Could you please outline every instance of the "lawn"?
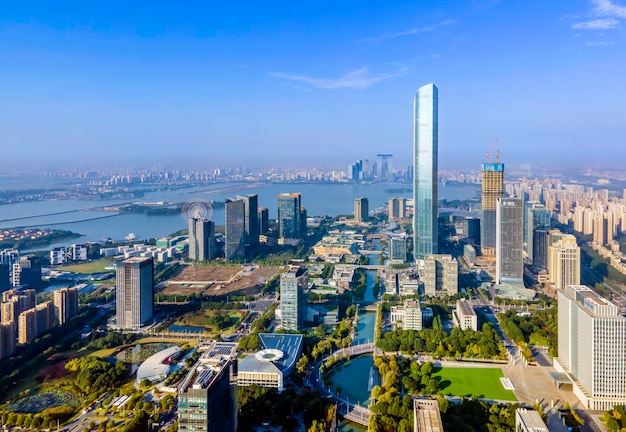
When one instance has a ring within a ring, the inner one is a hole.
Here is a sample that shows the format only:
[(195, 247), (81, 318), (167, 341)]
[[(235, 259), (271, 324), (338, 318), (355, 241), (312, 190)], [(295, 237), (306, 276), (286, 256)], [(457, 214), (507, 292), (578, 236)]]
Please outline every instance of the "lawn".
[(504, 389), (499, 378), (504, 377), (503, 371), (499, 368), (453, 368), (445, 367), (433, 373), (433, 377), (440, 380), (440, 394), (455, 396), (476, 396), (485, 398), (498, 400), (517, 401), (517, 399), (512, 391)]
[[(223, 333), (230, 329), (239, 322), (243, 315), (243, 312), (234, 310), (232, 311), (225, 311), (205, 310), (203, 311), (194, 311), (183, 315), (176, 320), (174, 324), (178, 326), (183, 326), (204, 327), (208, 331), (212, 331), (220, 333)], [(219, 315), (230, 317), (232, 323), (221, 329), (219, 329), (212, 321), (212, 319)]]
[(110, 272), (113, 270), (105, 270), (105, 268), (111, 265), (113, 261), (105, 260), (100, 260), (82, 264), (68, 265), (70, 266), (55, 267), (54, 270), (67, 271), (83, 274), (88, 274)]

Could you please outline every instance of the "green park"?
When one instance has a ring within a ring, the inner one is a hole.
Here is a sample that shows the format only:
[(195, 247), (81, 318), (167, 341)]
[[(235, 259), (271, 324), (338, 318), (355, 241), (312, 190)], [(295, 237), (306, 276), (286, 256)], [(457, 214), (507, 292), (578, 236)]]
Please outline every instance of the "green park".
[(500, 368), (484, 367), (486, 368), (448, 367), (442, 368), (434, 368), (432, 376), (439, 381), (439, 394), (464, 397), (476, 397), (504, 401), (518, 401), (513, 392), (504, 388), (500, 380), (504, 375)]

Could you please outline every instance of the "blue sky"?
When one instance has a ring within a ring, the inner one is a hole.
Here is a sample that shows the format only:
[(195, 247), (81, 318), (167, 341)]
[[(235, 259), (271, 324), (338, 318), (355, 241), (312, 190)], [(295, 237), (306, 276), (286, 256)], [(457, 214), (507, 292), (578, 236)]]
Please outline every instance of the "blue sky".
[(302, 166), (314, 164), (339, 165), (379, 153), (394, 153), (396, 166), (409, 165), (412, 145), (412, 101), (417, 88), (432, 81), (439, 87), (440, 161), (441, 168), (478, 165), (496, 138), (505, 163), (568, 161), (621, 162), (626, 154), (626, 0), (576, 0), (358, 1), (301, 1), (95, 2), (3, 1), (0, 23), (0, 145), (15, 159), (133, 159), (143, 157), (160, 160), (191, 156), (197, 161), (256, 164), (272, 161)]

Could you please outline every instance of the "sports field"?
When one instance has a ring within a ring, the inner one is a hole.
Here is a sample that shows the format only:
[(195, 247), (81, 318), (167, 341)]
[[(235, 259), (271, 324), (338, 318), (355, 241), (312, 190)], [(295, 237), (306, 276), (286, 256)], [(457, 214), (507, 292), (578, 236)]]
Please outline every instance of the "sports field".
[(498, 400), (517, 401), (517, 399), (512, 391), (504, 389), (500, 379), (504, 374), (500, 368), (455, 368), (445, 367), (434, 373), (433, 377), (440, 380), (440, 394), (455, 396), (471, 396)]

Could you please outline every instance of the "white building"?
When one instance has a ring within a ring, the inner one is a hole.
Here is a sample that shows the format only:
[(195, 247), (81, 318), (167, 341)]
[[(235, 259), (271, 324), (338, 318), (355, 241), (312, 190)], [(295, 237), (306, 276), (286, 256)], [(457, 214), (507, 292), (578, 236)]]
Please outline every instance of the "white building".
[(432, 321), (433, 315), (432, 309), (428, 308), (421, 308), (419, 301), (415, 300), (407, 299), (402, 306), (392, 306), (390, 309), (390, 323), (399, 323), (401, 328), (405, 330), (422, 330), (425, 324)]
[(450, 255), (438, 254), (427, 256), (424, 261), (423, 280), (424, 278), (424, 294), (428, 296), (437, 296), (454, 295), (458, 293), (458, 265), (457, 260)]
[(466, 300), (457, 300), (456, 304), (456, 308), (453, 314), (457, 325), (463, 330), (470, 329), (474, 331), (478, 331), (478, 318), (476, 313), (470, 303)]
[(515, 432), (550, 432), (547, 426), (537, 411), (529, 410), (521, 408), (516, 409), (516, 413)]
[(572, 381), (574, 393), (579, 399), (585, 408), (593, 410), (610, 410), (615, 405), (626, 405), (626, 318), (619, 309), (619, 305), (599, 296), (591, 289), (582, 285), (571, 285), (558, 293), (558, 356), (554, 360), (555, 370), (566, 373)]

